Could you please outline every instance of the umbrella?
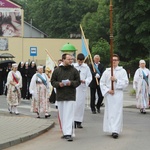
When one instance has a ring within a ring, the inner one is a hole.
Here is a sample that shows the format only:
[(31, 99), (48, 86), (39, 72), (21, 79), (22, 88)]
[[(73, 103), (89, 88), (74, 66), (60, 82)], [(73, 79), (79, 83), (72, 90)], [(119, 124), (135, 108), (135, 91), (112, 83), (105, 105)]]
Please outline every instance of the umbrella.
[(4, 61), (0, 61), (0, 66), (1, 68), (6, 67), (9, 65), (7, 64), (11, 64), (16, 62), (13, 60), (2, 60)]

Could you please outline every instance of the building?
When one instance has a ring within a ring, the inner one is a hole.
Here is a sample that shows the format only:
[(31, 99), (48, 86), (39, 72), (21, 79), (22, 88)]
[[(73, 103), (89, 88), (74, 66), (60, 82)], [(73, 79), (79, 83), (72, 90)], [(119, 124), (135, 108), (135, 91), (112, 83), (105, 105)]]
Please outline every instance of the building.
[(55, 39), (47, 38), (48, 36), (47, 34), (41, 31), (35, 27), (31, 24), (24, 21), (23, 11), (22, 7), (15, 3), (9, 0), (0, 0), (1, 4), (0, 11), (0, 16), (4, 17), (8, 17), (11, 14), (17, 14), (15, 22), (18, 22), (19, 28), (16, 35), (12, 34), (5, 34), (1, 32), (0, 37), (0, 55), (4, 53), (10, 53), (8, 54), (15, 56), (14, 60), (18, 63), (21, 61), (26, 61), (30, 62), (32, 60), (36, 61), (37, 64), (45, 64), (47, 54), (45, 50), (46, 48), (47, 50), (53, 59), (54, 60), (56, 61), (61, 58), (61, 51), (60, 51), (62, 46), (67, 43), (70, 43), (76, 47), (77, 51), (77, 53), (81, 53), (82, 43), (81, 39)]

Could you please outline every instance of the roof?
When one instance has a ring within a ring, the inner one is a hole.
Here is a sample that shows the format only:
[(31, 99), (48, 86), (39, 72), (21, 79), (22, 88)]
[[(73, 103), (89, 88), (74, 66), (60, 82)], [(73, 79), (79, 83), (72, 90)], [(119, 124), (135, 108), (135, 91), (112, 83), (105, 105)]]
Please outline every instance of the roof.
[[(48, 37), (48, 35), (35, 27), (32, 25), (32, 28), (43, 34), (44, 36)], [(25, 21), (23, 22), (29, 26), (31, 26), (31, 24)]]

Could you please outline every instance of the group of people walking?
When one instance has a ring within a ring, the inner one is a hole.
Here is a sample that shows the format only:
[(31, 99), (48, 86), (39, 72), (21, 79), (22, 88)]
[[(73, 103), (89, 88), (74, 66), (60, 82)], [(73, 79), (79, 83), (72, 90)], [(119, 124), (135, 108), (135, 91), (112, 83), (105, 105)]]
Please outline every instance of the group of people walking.
[[(6, 85), (8, 90), (7, 91), (7, 99), (8, 109), (11, 114), (14, 112), (17, 116), (19, 113), (17, 107), (21, 101), (21, 98), (26, 99), (24, 98), (29, 99), (32, 97), (31, 102), (31, 112), (37, 113), (37, 118), (41, 118), (40, 117), (43, 113), (45, 114), (45, 118), (50, 117), (50, 113), (49, 115), (50, 109), (50, 104), (49, 100), (50, 92), (50, 82), (49, 78), (50, 78), (46, 73), (42, 73), (46, 71), (43, 70), (44, 66), (40, 66), (40, 65), (36, 67), (36, 66), (35, 62), (31, 62), (29, 68), (29, 64), (27, 61), (26, 63), (20, 62), (19, 65), (15, 63), (13, 65), (12, 63), (12, 68), (10, 72), (8, 74), (7, 81)], [(47, 68), (44, 69), (47, 71)]]
[[(103, 64), (100, 61), (100, 56), (96, 54), (93, 58), (93, 64), (88, 65), (84, 62), (85, 58), (83, 54), (79, 53), (77, 56), (77, 62), (73, 63), (72, 55), (68, 54), (63, 54), (60, 65), (54, 69), (53, 74), (50, 69), (46, 66), (44, 71), (42, 65), (36, 66), (34, 62), (31, 62), (30, 72), (26, 71), (29, 69), (27, 64), (23, 65), (20, 62), (20, 65), (14, 64), (12, 65), (12, 69), (9, 73), (7, 79), (7, 86), (8, 90), (7, 97), (8, 109), (10, 113), (15, 112), (15, 114), (19, 114), (17, 107), (21, 99), (21, 95), (25, 93), (21, 90), (20, 90), (24, 84), (28, 82), (26, 88), (29, 92), (25, 91), (32, 96), (31, 105), (31, 111), (37, 114), (37, 118), (40, 118), (44, 112), (45, 118), (50, 117), (50, 105), (49, 98), (52, 92), (53, 87), (55, 88), (58, 111), (59, 113), (60, 125), (62, 129), (62, 139), (66, 139), (68, 141), (73, 141), (74, 128), (83, 128), (82, 121), (83, 123), (85, 105), (86, 95), (88, 85), (90, 88), (90, 104), (91, 112), (93, 115), (101, 112), (101, 107), (103, 104), (103, 98), (105, 98), (105, 105), (103, 127), (103, 131), (111, 134), (113, 138), (117, 138), (121, 132), (123, 127), (123, 90), (128, 86), (129, 82), (127, 74), (124, 68), (119, 65), (120, 59), (118, 55), (114, 54), (112, 58), (112, 68), (109, 68), (105, 69)], [(133, 83), (133, 87), (136, 91), (137, 106), (142, 114), (147, 113), (145, 109), (149, 107), (150, 81), (150, 70), (145, 67), (146, 63), (144, 60), (140, 60), (139, 64), (139, 68), (135, 73)], [(29, 79), (23, 78), (27, 76), (31, 76)], [(98, 95), (98, 99), (96, 101), (96, 94)], [(113, 68), (113, 76), (112, 74), (112, 70)], [(32, 69), (35, 67), (37, 69)], [(28, 94), (25, 94), (24, 97)]]
[[(58, 108), (60, 116), (61, 123), (63, 136), (62, 137), (63, 139), (67, 139), (68, 141), (72, 141), (74, 132), (72, 123), (74, 122), (75, 127), (83, 128), (82, 124), (84, 112), (85, 101), (85, 97), (87, 86), (90, 86), (91, 99), (90, 100), (91, 111), (93, 114), (100, 113), (100, 109), (103, 99), (103, 95), (106, 99), (105, 109), (104, 116), (104, 124), (103, 128), (105, 132), (111, 132), (113, 137), (113, 138), (117, 138), (122, 129), (122, 121), (123, 99), (123, 89), (128, 86), (128, 79), (126, 71), (121, 67), (118, 66), (119, 62), (119, 58), (117, 54), (113, 56), (113, 62), (114, 76), (111, 76), (111, 68), (105, 70), (103, 65), (100, 62), (100, 56), (95, 54), (94, 59), (94, 65), (89, 66), (83, 62), (85, 58), (83, 54), (78, 54), (77, 59), (77, 63), (72, 65), (72, 56), (68, 54), (64, 54), (62, 57), (62, 64), (58, 68), (54, 70), (51, 81), (52, 85), (56, 88), (56, 97), (58, 104)], [(111, 90), (111, 84), (112, 80), (114, 84), (114, 90)], [(97, 91), (98, 99), (96, 103), (96, 97), (95, 95)]]

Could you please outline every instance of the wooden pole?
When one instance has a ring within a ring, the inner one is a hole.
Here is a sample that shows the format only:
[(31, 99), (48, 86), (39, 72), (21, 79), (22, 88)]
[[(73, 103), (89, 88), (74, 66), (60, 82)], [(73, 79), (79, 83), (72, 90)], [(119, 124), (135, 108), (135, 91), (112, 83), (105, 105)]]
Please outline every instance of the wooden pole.
[[(110, 57), (111, 71), (111, 76), (113, 76), (113, 9), (112, 0), (110, 0)], [(113, 80), (111, 83), (111, 89), (114, 90)]]
[[(83, 36), (86, 48), (88, 52), (91, 62), (92, 67), (94, 72), (96, 72), (96, 70), (95, 70), (93, 61), (89, 48), (86, 40), (85, 39), (86, 39), (81, 25), (80, 23), (80, 28)], [(97, 77), (96, 80), (97, 86), (99, 84), (98, 81)]]

